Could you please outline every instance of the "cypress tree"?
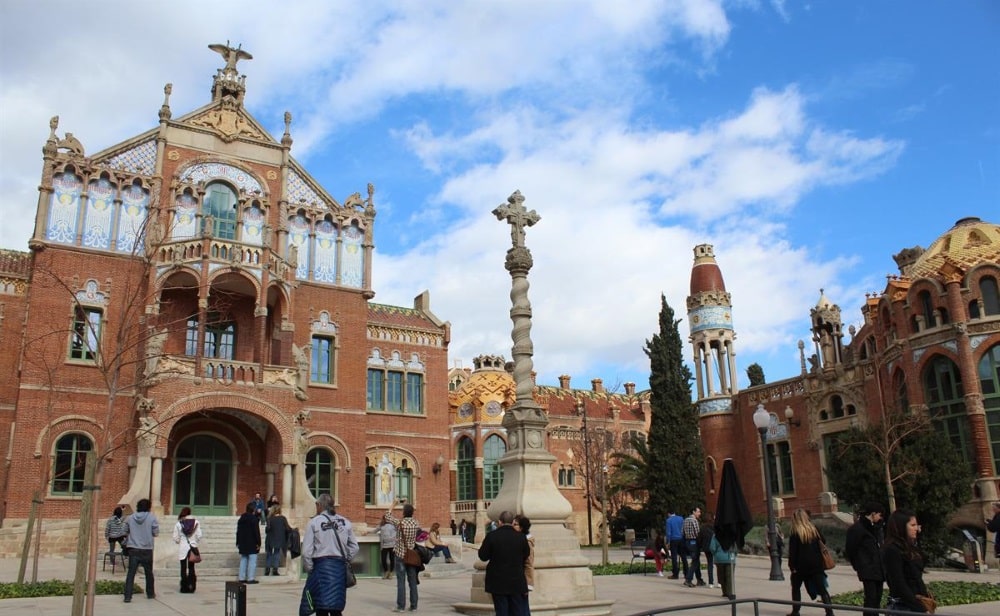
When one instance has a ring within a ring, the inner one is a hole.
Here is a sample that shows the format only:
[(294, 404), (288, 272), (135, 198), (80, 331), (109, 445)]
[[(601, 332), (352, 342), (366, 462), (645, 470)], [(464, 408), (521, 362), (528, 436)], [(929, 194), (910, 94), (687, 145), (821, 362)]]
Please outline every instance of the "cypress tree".
[(647, 510), (659, 519), (670, 510), (685, 516), (694, 505), (704, 506), (704, 455), (700, 439), (698, 417), (691, 398), (691, 371), (683, 362), (682, 344), (673, 310), (661, 294), (661, 310), (659, 316), (659, 333), (647, 340), (644, 350), (650, 361), (650, 388), (651, 420), (648, 440), (649, 460), (648, 496)]

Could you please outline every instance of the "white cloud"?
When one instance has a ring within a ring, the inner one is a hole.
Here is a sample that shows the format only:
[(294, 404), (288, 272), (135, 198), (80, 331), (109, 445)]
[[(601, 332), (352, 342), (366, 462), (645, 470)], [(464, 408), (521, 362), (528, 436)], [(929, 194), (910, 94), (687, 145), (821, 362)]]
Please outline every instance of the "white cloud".
[[(530, 275), (537, 369), (545, 383), (568, 371), (578, 386), (600, 376), (608, 386), (621, 374), (645, 387), (643, 342), (655, 331), (660, 292), (683, 318), (694, 244), (713, 242), (735, 302), (740, 353), (762, 352), (791, 340), (821, 285), (831, 287), (854, 262), (848, 256), (825, 261), (792, 243), (780, 220), (810, 190), (871, 177), (892, 165), (904, 146), (896, 140), (854, 135), (848, 127), (825, 125), (809, 114), (809, 103), (795, 85), (752, 89), (714, 118), (687, 114), (682, 92), (666, 95), (667, 80), (649, 83), (649, 72), (710, 65), (729, 40), (731, 25), (721, 0), (636, 1), (625, 10), (602, 0), (590, 2), (293, 2), (249, 12), (239, 2), (140, 4), (123, 1), (61, 5), (61, 21), (75, 25), (52, 37), (50, 7), (22, 0), (8, 4), (0, 32), (3, 84), (0, 90), (0, 216), (0, 246), (24, 248), (32, 229), (41, 159), (50, 116), (60, 114), (60, 133), (72, 131), (92, 153), (155, 126), (164, 83), (175, 83), (171, 103), (175, 117), (205, 104), (219, 59), (204, 46), (229, 39), (255, 55), (238, 67), (248, 75), (247, 105), (263, 123), (280, 136), (282, 111), (293, 111), (294, 155), (312, 169), (350, 146), (380, 151), (408, 148), (423, 167), (430, 194), (412, 193), (406, 185), (380, 186), (375, 259), (373, 273), (378, 302), (410, 305), (415, 294), (429, 288), (435, 314), (454, 323), (450, 357), (467, 361), (479, 353), (510, 353), (509, 274), (502, 268), (510, 231), (489, 212), (518, 188), (543, 219), (526, 233), (536, 264)], [(337, 132), (360, 122), (379, 126), (379, 134), (366, 144), (341, 144)], [(378, 232), (392, 224), (417, 241), (395, 250)], [(668, 101), (636, 121), (636, 107), (659, 97)], [(460, 118), (442, 118), (427, 110), (435, 105)]]

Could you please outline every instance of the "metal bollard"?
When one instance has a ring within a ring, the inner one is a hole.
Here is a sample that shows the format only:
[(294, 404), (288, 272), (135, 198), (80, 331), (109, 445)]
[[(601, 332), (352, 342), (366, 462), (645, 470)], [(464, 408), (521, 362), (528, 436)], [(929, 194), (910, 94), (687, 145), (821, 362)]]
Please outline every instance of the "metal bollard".
[(246, 584), (243, 582), (226, 581), (225, 586), (225, 616), (247, 616), (246, 599)]

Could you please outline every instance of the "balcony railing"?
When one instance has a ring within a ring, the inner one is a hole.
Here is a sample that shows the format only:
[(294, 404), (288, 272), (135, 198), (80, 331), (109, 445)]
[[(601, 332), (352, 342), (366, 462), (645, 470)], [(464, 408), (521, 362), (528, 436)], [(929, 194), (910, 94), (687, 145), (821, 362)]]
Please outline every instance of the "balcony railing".
[(211, 261), (228, 263), (258, 268), (268, 266), (275, 277), (282, 279), (292, 270), (286, 260), (263, 246), (244, 243), (232, 240), (202, 237), (183, 240), (162, 244), (158, 249), (157, 257), (160, 262), (179, 264), (196, 262), (207, 256)]
[(200, 358), (200, 369), (196, 358), (188, 356), (164, 355), (157, 361), (155, 372), (157, 380), (162, 381), (172, 377), (189, 378), (198, 377), (224, 384), (255, 384), (274, 385), (294, 387), (299, 373), (295, 367), (262, 365), (256, 363), (210, 358)]

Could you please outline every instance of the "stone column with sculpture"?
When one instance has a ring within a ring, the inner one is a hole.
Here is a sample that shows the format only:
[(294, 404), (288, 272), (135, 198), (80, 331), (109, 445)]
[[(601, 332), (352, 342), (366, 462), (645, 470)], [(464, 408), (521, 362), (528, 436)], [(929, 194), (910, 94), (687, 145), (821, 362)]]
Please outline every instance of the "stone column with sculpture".
[[(524, 197), (516, 190), (507, 201), (492, 212), (497, 218), (511, 225), (512, 246), (507, 252), (505, 266), (512, 278), (511, 301), (513, 374), (516, 391), (515, 402), (506, 410), (502, 424), (507, 432), (507, 452), (499, 461), (504, 473), (502, 486), (487, 512), (490, 520), (496, 520), (501, 512), (506, 510), (527, 516), (532, 522), (532, 533), (535, 538), (535, 585), (530, 597), (532, 614), (562, 615), (583, 614), (598, 616), (610, 613), (611, 601), (597, 600), (588, 558), (581, 553), (577, 536), (564, 525), (572, 512), (571, 504), (562, 496), (553, 480), (551, 466), (557, 459), (546, 449), (545, 438), (548, 417), (533, 398), (531, 320), (527, 275), (533, 264), (531, 254), (525, 245), (525, 229), (541, 220), (537, 213), (524, 208)], [(457, 611), (467, 614), (482, 614), (484, 610), (492, 611), (492, 599), (484, 590), (485, 564), (477, 561), (471, 589), (471, 602), (453, 605)]]

